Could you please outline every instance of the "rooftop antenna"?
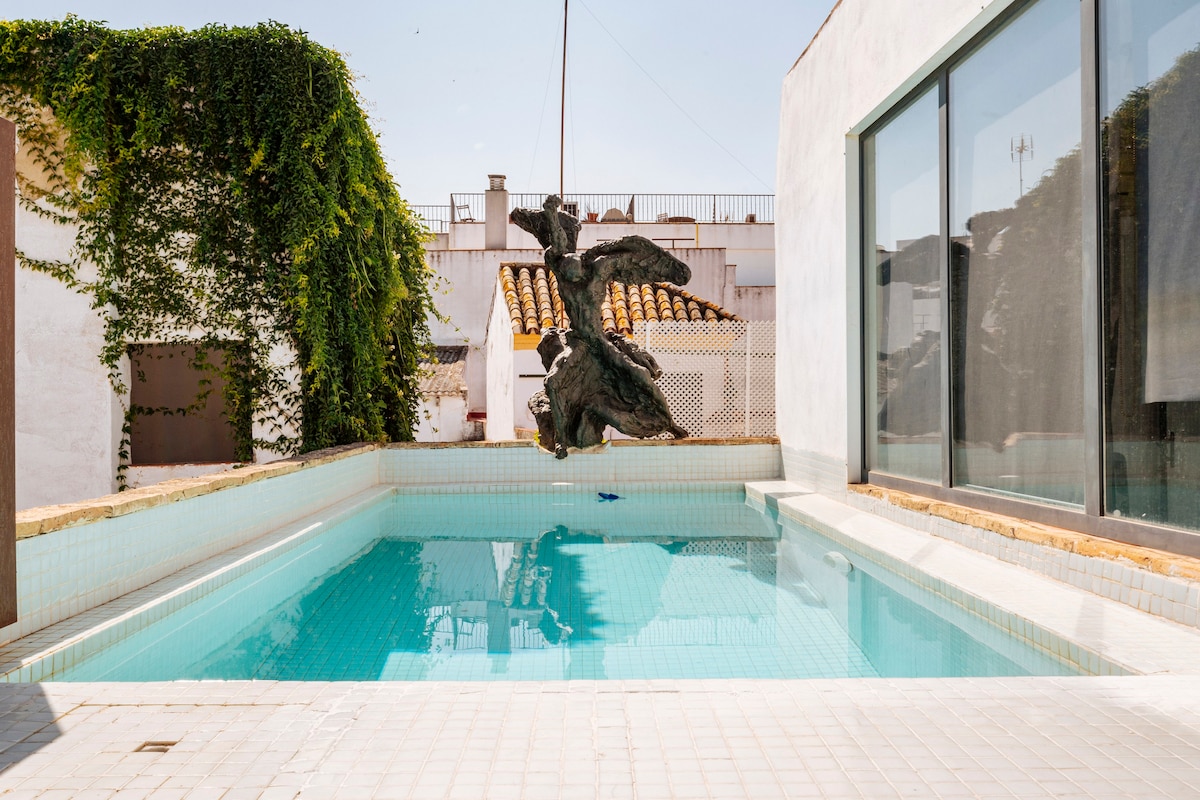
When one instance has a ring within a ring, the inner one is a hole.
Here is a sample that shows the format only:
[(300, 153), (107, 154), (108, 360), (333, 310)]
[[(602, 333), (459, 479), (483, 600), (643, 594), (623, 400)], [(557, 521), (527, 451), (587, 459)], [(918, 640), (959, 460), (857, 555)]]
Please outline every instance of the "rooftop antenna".
[(1012, 161), (1018, 164), (1020, 197), (1024, 195), (1023, 178), (1023, 163), (1032, 160), (1034, 149), (1033, 139), (1031, 135), (1022, 133), (1010, 139), (1010, 153)]
[(559, 198), (563, 197), (564, 191), (564, 178), (565, 126), (565, 96), (567, 53), (567, 19), (569, 4), (569, 0), (564, 0), (563, 33), (563, 48), (560, 105), (560, 175)]

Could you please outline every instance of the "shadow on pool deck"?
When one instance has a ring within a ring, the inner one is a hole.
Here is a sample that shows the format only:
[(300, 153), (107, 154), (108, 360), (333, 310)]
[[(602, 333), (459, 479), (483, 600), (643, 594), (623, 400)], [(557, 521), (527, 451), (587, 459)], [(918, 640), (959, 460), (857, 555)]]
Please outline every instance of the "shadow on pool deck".
[(55, 721), (62, 715), (52, 708), (40, 684), (7, 684), (0, 688), (0, 774), (63, 734)]

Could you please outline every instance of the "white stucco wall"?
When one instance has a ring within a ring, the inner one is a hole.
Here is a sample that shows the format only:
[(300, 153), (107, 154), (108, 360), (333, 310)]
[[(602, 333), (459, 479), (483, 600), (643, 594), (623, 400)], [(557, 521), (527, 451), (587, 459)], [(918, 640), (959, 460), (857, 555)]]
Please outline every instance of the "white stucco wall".
[(495, 286), (501, 262), (542, 262), (542, 250), (533, 243), (536, 249), (514, 250), (452, 250), (426, 251), (427, 262), (439, 279), (439, 289), (432, 298), (440, 313), (449, 318), (446, 323), (430, 317), (428, 321), (433, 342), (440, 345), (465, 345), (469, 347), (464, 375), (468, 389), (469, 411), (485, 411), (488, 406), (488, 373), (486, 363), (485, 343)]
[(529, 399), (537, 392), (544, 388), (545, 371), (539, 353), (535, 350), (519, 350), (513, 353), (514, 373), (513, 410), (515, 427), (537, 430), (536, 421), (528, 407)]
[(775, 255), (773, 248), (769, 250), (727, 250), (727, 259), (738, 266), (738, 285), (748, 287), (773, 287), (776, 281), (775, 272)]
[(777, 312), (775, 286), (733, 286), (731, 299), (727, 288), (727, 299), (721, 304), (745, 320), (752, 321), (771, 321), (776, 319)]
[[(125, 404), (113, 390), (98, 356), (104, 344), (104, 322), (86, 296), (73, 291), (52, 277), (17, 267), (15, 307), (17, 509), (74, 502), (111, 493), (117, 489), (116, 474)], [(17, 247), (32, 258), (68, 260), (76, 229), (57, 225), (24, 210), (17, 210)], [(229, 468), (233, 464), (183, 464), (130, 468), (125, 477), (131, 489), (179, 477), (193, 477)], [(272, 353), (272, 361), (281, 364), (294, 363), (294, 352), (281, 346)], [(255, 461), (263, 464), (284, 457), (277, 453), (256, 449)], [(273, 432), (256, 423), (254, 435), (265, 437)], [(122, 378), (128, 386), (130, 379), (128, 363), (122, 363)]]
[(423, 398), (418, 407), (418, 424), (414, 434), (415, 442), (456, 442), (464, 440), (465, 427), (467, 410), (465, 398), (457, 395), (439, 395)]
[(479, 249), (430, 251), (426, 253), (427, 262), (439, 280), (438, 290), (432, 298), (439, 311), (449, 319), (443, 322), (430, 318), (429, 325), (434, 343), (447, 345), (467, 343), (481, 345), (485, 339), (497, 275), (501, 264), (509, 262), (542, 262), (542, 249), (529, 249), (487, 250)]
[(737, 264), (737, 284), (744, 286), (769, 286), (775, 284), (775, 241), (774, 224), (768, 223), (750, 224), (719, 224), (697, 225), (697, 247), (720, 247), (726, 250), (727, 264)]
[[(593, 223), (583, 222), (577, 241), (579, 249), (585, 249), (598, 243), (630, 235), (639, 235), (660, 243), (665, 247), (714, 247), (737, 251), (772, 253), (774, 246), (774, 223), (750, 223)], [(473, 223), (456, 223), (450, 226), (447, 234), (438, 234), (426, 250), (484, 250), (486, 245), (485, 224), (481, 221)], [(531, 249), (542, 250), (535, 237), (510, 223), (507, 227), (505, 250)]]
[(487, 395), (488, 399), (485, 437), (490, 441), (515, 439), (513, 410), (514, 372), (513, 344), (514, 340), (507, 308), (496, 274), (492, 278), (493, 295), (486, 349)]
[[(104, 324), (85, 296), (68, 289), (55, 278), (17, 267), (15, 305), (16, 504), (18, 509), (69, 502), (108, 494), (115, 489), (118, 443), (124, 412), (97, 357), (104, 343)], [(61, 227), (19, 208), (15, 232), (19, 249), (34, 259), (67, 259), (74, 236), (74, 229)]]
[[(823, 28), (785, 78), (782, 90), (776, 202), (776, 282), (778, 317), (777, 423), (786, 465), (812, 463), (845, 473), (850, 445), (849, 429), (848, 406), (851, 285), (847, 271), (847, 134), (889, 98), (899, 99), (931, 65), (945, 58), (1009, 0), (842, 0)], [(789, 467), (789, 479), (800, 479), (793, 467)]]

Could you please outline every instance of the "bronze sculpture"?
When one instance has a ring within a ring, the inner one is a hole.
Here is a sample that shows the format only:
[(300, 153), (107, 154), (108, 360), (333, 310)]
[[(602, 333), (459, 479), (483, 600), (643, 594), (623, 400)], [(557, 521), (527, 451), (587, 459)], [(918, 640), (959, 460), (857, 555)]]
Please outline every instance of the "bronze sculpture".
[(575, 251), (580, 224), (574, 216), (560, 211), (561, 198), (550, 194), (540, 210), (515, 209), (510, 216), (512, 222), (535, 236), (543, 247), (546, 267), (555, 275), (570, 328), (546, 328), (537, 349), (547, 372), (543, 389), (528, 401), (539, 429), (539, 444), (560, 459), (567, 456), (569, 447), (584, 450), (602, 444), (606, 424), (630, 436), (645, 438), (667, 432), (677, 439), (688, 436), (672, 419), (664, 396), (654, 382), (662, 373), (653, 357), (618, 333), (604, 333), (599, 313), (610, 280), (630, 284), (668, 281), (677, 285), (686, 284), (692, 275), (688, 266), (643, 236), (628, 236), (592, 247), (581, 255)]

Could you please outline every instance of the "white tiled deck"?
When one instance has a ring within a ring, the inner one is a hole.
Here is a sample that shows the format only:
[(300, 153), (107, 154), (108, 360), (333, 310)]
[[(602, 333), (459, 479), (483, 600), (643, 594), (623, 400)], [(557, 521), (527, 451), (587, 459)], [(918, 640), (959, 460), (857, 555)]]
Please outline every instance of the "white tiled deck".
[[(806, 798), (1200, 798), (1200, 682), (1188, 677), (1145, 677), (791, 681), (347, 684), (218, 683), (9, 685), (0, 688), (0, 797), (14, 798), (307, 798)], [(136, 751), (147, 742), (176, 742), (162, 752)]]

